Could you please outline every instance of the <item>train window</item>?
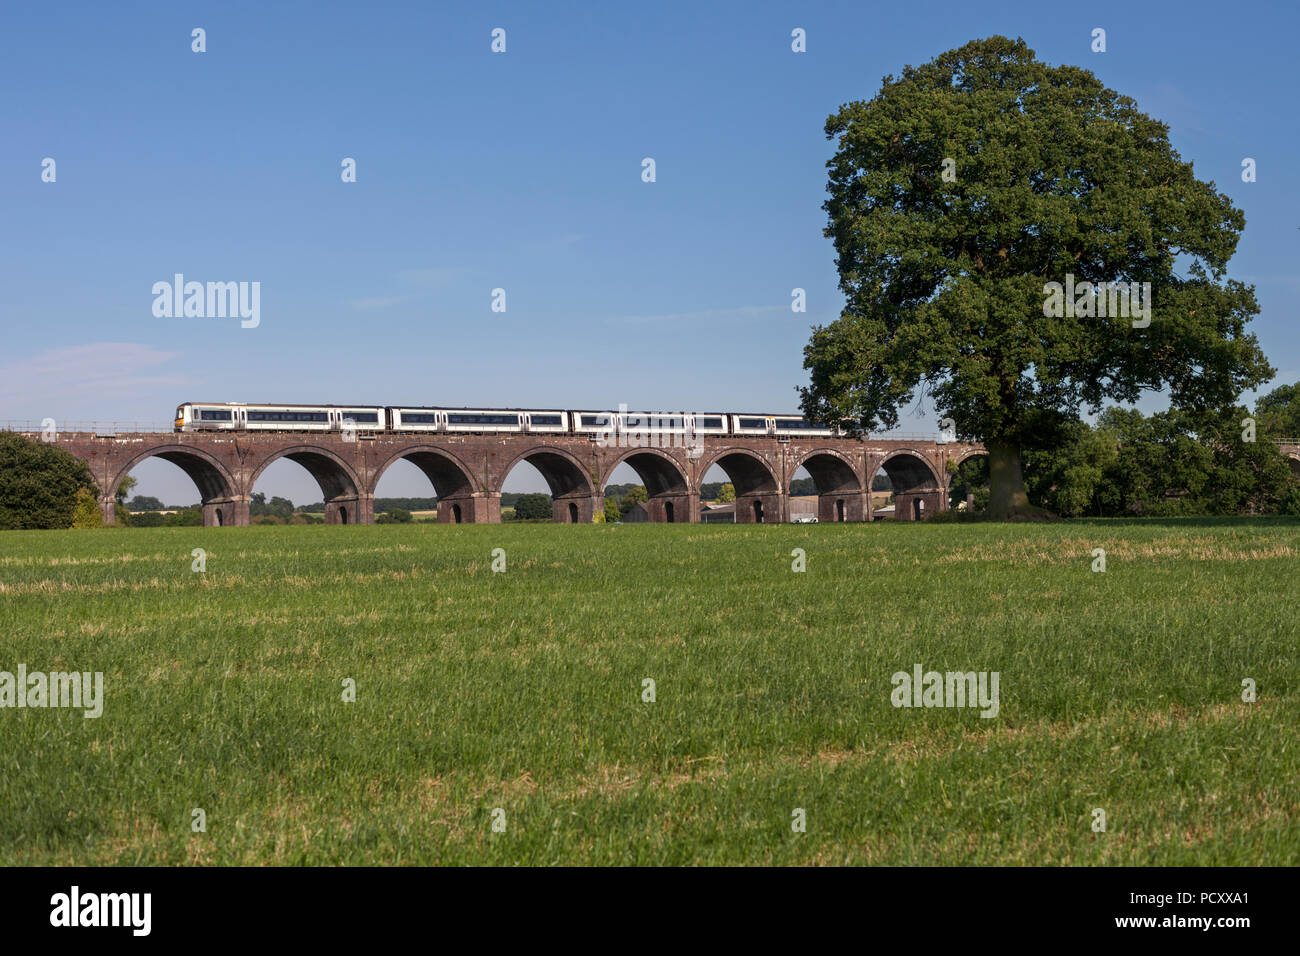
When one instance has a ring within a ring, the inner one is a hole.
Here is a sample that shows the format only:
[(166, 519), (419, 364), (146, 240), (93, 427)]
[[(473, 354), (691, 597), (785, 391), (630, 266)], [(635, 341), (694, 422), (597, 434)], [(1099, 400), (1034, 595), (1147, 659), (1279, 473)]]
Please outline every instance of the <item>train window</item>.
[(531, 425), (544, 426), (558, 426), (562, 424), (562, 420), (560, 415), (547, 415), (531, 414)]
[(698, 427), (705, 428), (723, 428), (723, 419), (720, 417), (703, 417), (696, 420)]
[(464, 414), (450, 413), (448, 417), (448, 424), (465, 425), (519, 425), (519, 415)]
[(341, 416), (345, 419), (350, 419), (358, 424), (378, 424), (378, 414), (375, 412), (353, 411), (344, 411)]
[(231, 421), (233, 413), (229, 410), (206, 410), (199, 410), (199, 418), (203, 421)]
[(326, 422), (328, 419), (327, 413), (307, 412), (301, 412), (297, 414), (297, 420), (301, 422)]
[(437, 424), (437, 418), (435, 414), (399, 412), (403, 423), (412, 424)]
[(641, 414), (639, 415), (625, 417), (625, 425), (630, 429), (667, 430), (679, 430), (685, 427), (684, 419), (680, 415), (661, 414), (663, 415)]
[(824, 427), (801, 418), (793, 419), (788, 418), (784, 419), (776, 419), (776, 427), (784, 429), (816, 429)]
[(581, 427), (603, 427), (608, 426), (610, 419), (609, 415), (581, 415)]
[(739, 427), (750, 429), (766, 429), (767, 425), (765, 418), (745, 418), (743, 417), (739, 419)]

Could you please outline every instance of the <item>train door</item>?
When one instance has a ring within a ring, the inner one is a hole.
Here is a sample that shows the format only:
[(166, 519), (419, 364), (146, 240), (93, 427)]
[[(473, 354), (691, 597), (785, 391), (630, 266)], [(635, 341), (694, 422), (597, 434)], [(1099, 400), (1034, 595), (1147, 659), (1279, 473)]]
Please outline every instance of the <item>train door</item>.
[(247, 420), (247, 409), (242, 406), (234, 409), (234, 428), (237, 430), (246, 430)]

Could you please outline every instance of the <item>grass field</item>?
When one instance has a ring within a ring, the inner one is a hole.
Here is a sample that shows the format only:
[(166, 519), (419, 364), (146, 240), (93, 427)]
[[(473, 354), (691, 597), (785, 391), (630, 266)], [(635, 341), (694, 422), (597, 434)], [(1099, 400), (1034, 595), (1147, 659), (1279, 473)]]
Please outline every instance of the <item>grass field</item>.
[[(1018, 525), (594, 526), (435, 526), (193, 528), (0, 533), (0, 669), (103, 671), (105, 703), (100, 719), (63, 709), (0, 709), (0, 864), (604, 863), (1300, 864), (1300, 522), (1268, 519)], [(975, 709), (893, 708), (891, 674), (924, 669), (1000, 672), (1000, 712), (989, 720)], [(806, 549), (807, 572), (792, 572), (792, 548)], [(1242, 679), (1257, 681), (1258, 701), (1242, 702)], [(1106, 573), (1092, 572), (1093, 548), (1106, 549)], [(492, 549), (506, 550), (506, 572), (492, 573)], [(206, 571), (192, 571), (193, 548), (206, 548)], [(205, 811), (207, 832), (192, 832), (193, 808)], [(356, 680), (356, 702), (342, 701), (344, 678)], [(1093, 808), (1106, 811), (1106, 832), (1093, 832)], [(806, 833), (792, 830), (795, 809), (805, 810)], [(655, 680), (655, 701), (643, 701), (643, 679)]]

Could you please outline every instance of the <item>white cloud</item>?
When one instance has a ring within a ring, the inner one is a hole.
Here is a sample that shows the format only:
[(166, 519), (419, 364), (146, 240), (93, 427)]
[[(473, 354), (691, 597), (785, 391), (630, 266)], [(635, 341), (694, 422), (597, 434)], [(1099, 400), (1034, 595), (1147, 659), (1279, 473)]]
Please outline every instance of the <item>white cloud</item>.
[(106, 342), (46, 350), (0, 368), (0, 400), (10, 407), (63, 403), (66, 399), (90, 396), (103, 400), (110, 397), (116, 404), (131, 397), (130, 393), (155, 387), (192, 384), (192, 379), (176, 374), (157, 374), (156, 367), (172, 361), (179, 353), (139, 344)]

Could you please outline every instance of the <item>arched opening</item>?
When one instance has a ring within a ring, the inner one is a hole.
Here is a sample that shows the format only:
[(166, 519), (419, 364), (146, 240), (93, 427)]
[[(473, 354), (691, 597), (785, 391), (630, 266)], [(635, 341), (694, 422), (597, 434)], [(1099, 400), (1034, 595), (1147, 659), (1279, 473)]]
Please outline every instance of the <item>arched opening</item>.
[(508, 465), (502, 480), (502, 519), (513, 517), (522, 520), (549, 520), (555, 523), (591, 523), (596, 507), (593, 482), (586, 468), (569, 452), (559, 448), (541, 447), (524, 452)]
[(1288, 461), (1293, 477), (1300, 479), (1300, 458), (1289, 456)]
[(938, 477), (928, 462), (918, 453), (904, 450), (892, 454), (881, 461), (877, 474), (883, 472), (888, 478), (892, 496), (890, 504), (877, 510), (875, 515), (885, 518), (891, 517), (900, 520), (917, 520), (940, 509), (943, 490)]
[(824, 450), (813, 452), (804, 458), (792, 477), (789, 493), (790, 520), (795, 521), (810, 520), (814, 515), (818, 521), (830, 522), (859, 521), (866, 517), (866, 501), (858, 476), (849, 460), (837, 451)]
[[(752, 452), (732, 449), (722, 451), (707, 464), (701, 484), (701, 500), (709, 497), (705, 492), (720, 485), (725, 493), (707, 505), (702, 505), (701, 520), (708, 523), (733, 521), (743, 523), (768, 519), (780, 521), (781, 508), (781, 490), (773, 470), (765, 460)], [(756, 509), (756, 503), (762, 506)]]
[(201, 450), (187, 446), (160, 446), (141, 454), (123, 467), (101, 500), (106, 520), (133, 527), (220, 525), (226, 523), (239, 524), (233, 478), (219, 461)]
[(948, 465), (948, 507), (954, 510), (980, 512), (987, 509), (989, 494), (989, 469), (987, 453), (976, 452), (956, 462), (950, 461)]
[[(321, 524), (366, 523), (359, 492), (359, 483), (350, 466), (327, 449), (308, 446), (298, 446), (285, 449), (265, 462), (253, 475), (250, 484), (250, 518), (252, 524)], [(310, 486), (314, 481), (319, 501)]]
[(610, 468), (601, 485), (607, 521), (616, 520), (627, 523), (691, 521), (692, 498), (685, 475), (674, 460), (665, 453), (655, 450), (632, 451)]
[(397, 452), (379, 467), (374, 486), (374, 506), (376, 514), (388, 514), (393, 521), (460, 523), (464, 520), (464, 509), (482, 521), (493, 520), (488, 503), (477, 491), (468, 467), (448, 451), (425, 446), (415, 446)]

